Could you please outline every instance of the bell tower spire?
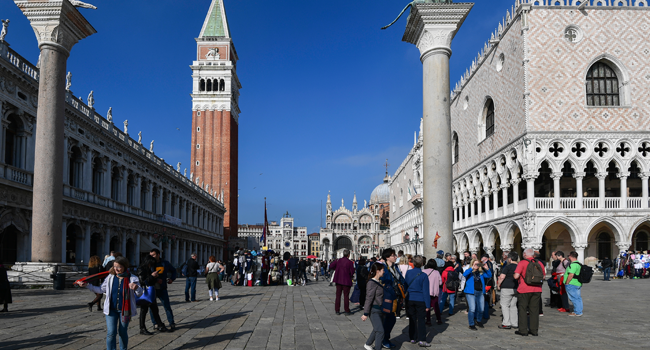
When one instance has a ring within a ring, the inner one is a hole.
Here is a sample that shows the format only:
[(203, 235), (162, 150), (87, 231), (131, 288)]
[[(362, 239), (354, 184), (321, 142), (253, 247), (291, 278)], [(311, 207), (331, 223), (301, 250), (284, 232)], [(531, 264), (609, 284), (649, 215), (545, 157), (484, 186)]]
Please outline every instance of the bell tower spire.
[(195, 179), (199, 179), (222, 195), (220, 199), (227, 210), (224, 219), (224, 240), (237, 236), (238, 198), (238, 121), (240, 112), (238, 101), (241, 85), (236, 73), (238, 57), (230, 33), (223, 0), (212, 0), (198, 38), (196, 38), (197, 48), (197, 56), (191, 67), (193, 83), (192, 90), (192, 121), (191, 170)]

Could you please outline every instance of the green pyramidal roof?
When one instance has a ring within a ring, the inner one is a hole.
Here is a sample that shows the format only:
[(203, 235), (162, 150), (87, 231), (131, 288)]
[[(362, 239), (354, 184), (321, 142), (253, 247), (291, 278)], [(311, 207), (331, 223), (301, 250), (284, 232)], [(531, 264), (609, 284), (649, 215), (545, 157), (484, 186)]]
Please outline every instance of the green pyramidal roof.
[(224, 6), (222, 0), (212, 0), (210, 8), (204, 23), (199, 37), (230, 37), (229, 33), (229, 29)]

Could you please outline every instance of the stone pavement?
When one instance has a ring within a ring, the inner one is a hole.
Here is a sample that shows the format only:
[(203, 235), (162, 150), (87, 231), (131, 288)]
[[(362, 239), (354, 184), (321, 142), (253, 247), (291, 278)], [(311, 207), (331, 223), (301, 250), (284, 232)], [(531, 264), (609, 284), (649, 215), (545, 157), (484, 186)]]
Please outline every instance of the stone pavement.
[[(352, 316), (337, 316), (333, 309), (335, 288), (322, 281), (303, 287), (224, 287), (221, 291), (222, 300), (213, 303), (208, 300), (203, 279), (198, 281), (200, 303), (184, 303), (184, 280), (180, 279), (170, 287), (172, 305), (178, 328), (176, 332), (144, 336), (140, 336), (137, 320), (132, 321), (129, 328), (129, 349), (248, 349), (317, 350), (362, 349), (372, 324), (360, 320), (361, 313), (357, 312)], [(647, 347), (650, 341), (649, 300), (650, 280), (619, 280), (604, 282), (596, 275), (593, 282), (583, 288), (585, 309), (583, 318), (571, 318), (552, 309), (545, 309), (545, 316), (540, 319), (540, 337), (520, 337), (513, 334), (514, 330), (497, 330), (501, 315), (500, 308), (492, 310), (492, 317), (483, 330), (469, 331), (463, 303), (453, 317), (443, 316), (444, 325), (429, 327), (428, 338), (433, 344), (432, 349), (548, 349), (566, 348), (579, 349), (633, 349)], [(12, 290), (14, 303), (10, 305), (10, 313), (0, 315), (0, 349), (105, 349), (105, 320), (101, 312), (89, 312), (86, 305), (95, 295), (84, 289), (62, 290)], [(398, 321), (392, 336), (397, 349), (414, 349), (419, 347), (408, 343), (408, 321), (403, 318)], [(166, 320), (161, 307), (161, 317)], [(549, 297), (546, 289), (543, 297)]]

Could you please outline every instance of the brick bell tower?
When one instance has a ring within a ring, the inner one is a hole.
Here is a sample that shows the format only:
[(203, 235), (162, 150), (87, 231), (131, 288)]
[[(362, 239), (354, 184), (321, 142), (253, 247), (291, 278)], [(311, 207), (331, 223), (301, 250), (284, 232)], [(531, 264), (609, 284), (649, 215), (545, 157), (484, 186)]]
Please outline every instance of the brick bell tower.
[(197, 41), (197, 60), (191, 65), (193, 82), (192, 98), (193, 102), (192, 125), (192, 159), (191, 170), (194, 182), (204, 187), (209, 184), (209, 191), (216, 191), (215, 196), (222, 196), (226, 211), (224, 222), (224, 237), (227, 241), (232, 237), (237, 237), (238, 204), (238, 120), (240, 112), (238, 101), (241, 85), (236, 74), (237, 54), (230, 35), (223, 0), (212, 0), (208, 13)]

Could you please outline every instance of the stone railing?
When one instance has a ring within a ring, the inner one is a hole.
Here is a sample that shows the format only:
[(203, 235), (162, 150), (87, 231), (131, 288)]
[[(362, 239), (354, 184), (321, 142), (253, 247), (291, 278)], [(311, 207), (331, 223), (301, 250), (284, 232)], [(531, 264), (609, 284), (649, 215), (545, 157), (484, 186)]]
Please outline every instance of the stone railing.
[(583, 198), (583, 208), (586, 209), (598, 209), (599, 207), (599, 198), (595, 197), (597, 198), (591, 197), (593, 198)]
[(612, 198), (605, 198), (605, 209), (616, 209), (620, 208), (620, 198), (616, 197)]
[(0, 41), (0, 55), (3, 59), (7, 61), (19, 69), (28, 76), (33, 79), (37, 81), (39, 80), (39, 70), (27, 60), (10, 48), (8, 44), (4, 41)]
[(23, 185), (32, 186), (33, 182), (33, 173), (28, 171), (11, 166), (7, 165), (0, 164), (0, 169), (4, 169), (0, 175), (6, 179), (15, 182), (23, 184)]
[(554, 203), (554, 198), (535, 198), (536, 209), (552, 209), (554, 208), (553, 201)]
[(560, 208), (563, 209), (575, 209), (576, 207), (576, 198), (560, 198)]
[(642, 208), (642, 198), (638, 197), (634, 197), (630, 198), (627, 198), (627, 208), (630, 209), (638, 209)]

